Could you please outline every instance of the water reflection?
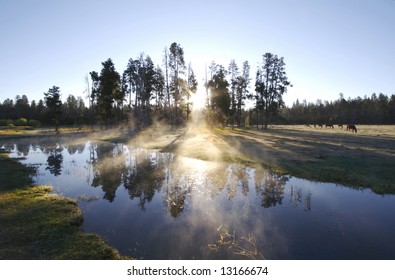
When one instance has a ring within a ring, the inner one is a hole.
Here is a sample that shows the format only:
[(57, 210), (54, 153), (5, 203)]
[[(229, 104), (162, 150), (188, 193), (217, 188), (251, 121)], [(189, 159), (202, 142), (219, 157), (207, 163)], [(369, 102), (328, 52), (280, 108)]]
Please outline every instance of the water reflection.
[(265, 208), (273, 207), (279, 204), (281, 205), (284, 197), (285, 185), (288, 179), (288, 177), (275, 175), (270, 173), (257, 170), (255, 178), (256, 182), (255, 187), (257, 195), (261, 197), (261, 206)]
[(268, 259), (356, 259), (393, 258), (395, 250), (392, 240), (395, 222), (390, 214), (395, 210), (394, 196), (378, 196), (368, 191), (363, 192), (332, 184), (321, 184), (286, 176), (278, 176), (260, 168), (254, 168), (238, 164), (202, 161), (153, 150), (147, 150), (120, 144), (93, 142), (72, 143), (58, 139), (51, 141), (47, 139), (30, 139), (31, 143), (0, 143), (1, 146), (12, 152), (12, 156), (24, 158), (23, 163), (38, 167), (35, 181), (39, 184), (50, 184), (61, 194), (78, 199), (84, 215), (83, 230), (98, 233), (124, 254), (130, 254), (137, 258), (156, 259), (238, 259), (261, 256)]
[(93, 187), (100, 187), (104, 193), (103, 198), (111, 202), (114, 201), (117, 188), (121, 185), (122, 179), (122, 175), (126, 170), (125, 164), (122, 160), (123, 155), (121, 151), (112, 147), (108, 145), (101, 145), (94, 148), (96, 155), (96, 159), (93, 163), (92, 167), (93, 171), (93, 179), (91, 185)]
[(294, 187), (292, 184), (290, 187), (290, 202), (293, 208), (294, 207), (298, 207), (302, 204), (304, 209), (306, 211), (311, 211), (312, 193), (309, 189), (307, 193), (303, 193), (303, 192), (302, 188)]
[(61, 175), (62, 169), (63, 156), (61, 152), (62, 152), (62, 149), (58, 148), (56, 148), (52, 151), (48, 151), (48, 155), (47, 164), (46, 170), (50, 170), (48, 171), (55, 176), (57, 176)]
[(139, 200), (139, 207), (144, 211), (147, 203), (151, 202), (155, 193), (160, 191), (162, 183), (165, 178), (164, 169), (164, 161), (159, 156), (158, 152), (147, 153), (143, 150), (136, 149), (136, 150), (127, 152), (128, 168), (125, 169), (125, 173), (122, 176), (123, 185), (128, 192), (130, 198), (133, 199), (135, 198)]

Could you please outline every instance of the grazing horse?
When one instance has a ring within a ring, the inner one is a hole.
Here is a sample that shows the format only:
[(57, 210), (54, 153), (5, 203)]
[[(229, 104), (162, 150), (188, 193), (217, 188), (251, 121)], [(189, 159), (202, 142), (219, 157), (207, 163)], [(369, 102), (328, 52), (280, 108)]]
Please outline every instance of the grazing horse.
[(341, 124), (339, 124), (338, 127), (339, 128), (343, 129), (343, 125)]
[(347, 127), (347, 131), (349, 131), (357, 133), (357, 129), (355, 125), (351, 124), (348, 124)]
[(333, 129), (335, 127), (331, 124), (326, 124), (325, 127), (328, 127)]

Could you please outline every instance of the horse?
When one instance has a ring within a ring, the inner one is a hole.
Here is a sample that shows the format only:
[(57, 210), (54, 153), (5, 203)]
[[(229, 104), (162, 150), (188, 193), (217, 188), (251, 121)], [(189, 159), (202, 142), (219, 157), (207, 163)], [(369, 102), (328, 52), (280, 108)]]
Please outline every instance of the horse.
[(341, 124), (339, 124), (338, 127), (339, 128), (343, 129), (343, 125)]
[(333, 129), (335, 127), (331, 124), (326, 124), (325, 127), (328, 127)]
[(355, 125), (351, 124), (348, 124), (347, 127), (347, 131), (349, 131), (357, 133), (357, 129)]

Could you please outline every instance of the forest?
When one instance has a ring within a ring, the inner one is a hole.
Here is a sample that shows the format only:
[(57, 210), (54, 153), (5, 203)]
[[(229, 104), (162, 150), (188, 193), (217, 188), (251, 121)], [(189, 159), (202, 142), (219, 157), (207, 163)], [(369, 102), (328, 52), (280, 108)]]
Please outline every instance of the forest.
[[(89, 100), (87, 105), (83, 97), (69, 94), (63, 103), (61, 90), (56, 84), (43, 93), (43, 99), (30, 101), (26, 94), (6, 99), (0, 104), (0, 126), (26, 126), (35, 127), (53, 125), (78, 126), (86, 125), (106, 127), (127, 122), (137, 128), (148, 126), (155, 122), (176, 125), (183, 125), (190, 121), (193, 105), (193, 98), (198, 88), (198, 82), (191, 64), (186, 65), (183, 48), (178, 43), (172, 43), (169, 48), (164, 48), (162, 65), (155, 65), (150, 56), (142, 53), (134, 59), (130, 58), (123, 74), (117, 71), (111, 57), (103, 62), (101, 72), (92, 70), (85, 78), (86, 82), (85, 93)], [(226, 126), (260, 125), (265, 129), (270, 124), (338, 124), (352, 123), (357, 124), (395, 124), (395, 94), (389, 95), (373, 93), (369, 96), (345, 99), (344, 94), (339, 93), (339, 99), (332, 101), (323, 101), (319, 99), (314, 103), (296, 100), (290, 108), (284, 105), (283, 96), (292, 85), (286, 74), (284, 58), (271, 53), (264, 53), (252, 86), (251, 82), (249, 61), (245, 61), (240, 67), (233, 58), (227, 67), (212, 62), (207, 69), (204, 84), (205, 93), (204, 109), (206, 120), (212, 124)]]

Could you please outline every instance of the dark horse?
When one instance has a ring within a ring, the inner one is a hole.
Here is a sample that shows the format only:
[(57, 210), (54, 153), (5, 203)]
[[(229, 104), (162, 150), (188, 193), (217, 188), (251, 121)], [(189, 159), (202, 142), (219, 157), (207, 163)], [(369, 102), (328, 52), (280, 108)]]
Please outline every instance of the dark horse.
[(357, 133), (357, 129), (355, 125), (351, 124), (348, 124), (347, 127), (347, 131), (349, 131)]

